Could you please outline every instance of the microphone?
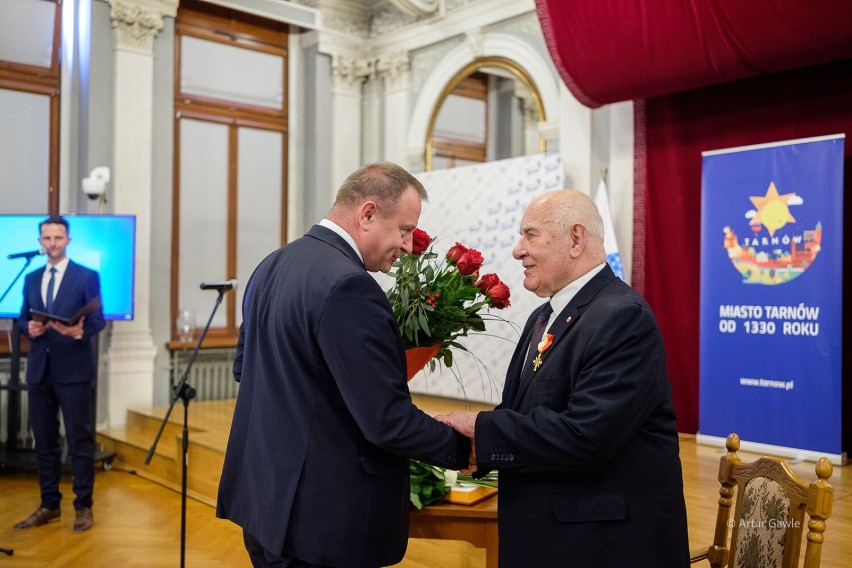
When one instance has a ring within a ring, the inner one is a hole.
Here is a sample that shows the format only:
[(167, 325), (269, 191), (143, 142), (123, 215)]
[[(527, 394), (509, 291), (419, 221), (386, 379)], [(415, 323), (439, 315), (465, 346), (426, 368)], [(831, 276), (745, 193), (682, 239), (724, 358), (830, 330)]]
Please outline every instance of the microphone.
[(200, 285), (200, 289), (205, 290), (211, 289), (219, 291), (226, 291), (238, 288), (238, 281), (235, 279), (231, 279), (231, 280), (219, 282), (202, 282)]
[(29, 260), (37, 256), (47, 254), (44, 248), (36, 250), (23, 252), (10, 254), (6, 257), (9, 259), (25, 258)]

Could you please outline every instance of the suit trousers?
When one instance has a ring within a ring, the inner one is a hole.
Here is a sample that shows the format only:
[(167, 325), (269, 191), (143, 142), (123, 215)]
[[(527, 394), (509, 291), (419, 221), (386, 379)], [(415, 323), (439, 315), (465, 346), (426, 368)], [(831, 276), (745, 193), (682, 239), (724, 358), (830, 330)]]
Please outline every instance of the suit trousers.
[(245, 546), (254, 568), (329, 568), (318, 565), (308, 563), (293, 557), (286, 557), (278, 556), (265, 549), (261, 543), (254, 537), (244, 530), (243, 533)]
[(41, 498), (41, 507), (52, 509), (59, 508), (62, 495), (59, 490), (62, 451), (59, 442), (59, 411), (61, 410), (65, 429), (66, 441), (71, 459), (73, 482), (72, 486), (75, 494), (74, 506), (76, 510), (92, 507), (93, 498), (95, 445), (91, 411), (92, 383), (57, 384), (51, 380), (49, 371), (40, 384), (28, 384), (28, 406), (35, 442)]

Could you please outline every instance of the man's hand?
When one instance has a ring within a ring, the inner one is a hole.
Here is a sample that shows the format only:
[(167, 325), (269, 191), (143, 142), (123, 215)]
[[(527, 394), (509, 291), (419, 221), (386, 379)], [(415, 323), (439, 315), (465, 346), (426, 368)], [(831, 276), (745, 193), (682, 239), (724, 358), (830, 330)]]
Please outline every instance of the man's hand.
[(451, 427), (461, 434), (471, 439), (471, 451), (469, 459), (469, 468), (459, 470), (461, 473), (469, 475), (477, 471), (477, 465), (475, 449), (475, 436), (474, 438), (475, 423), (478, 412), (460, 411), (455, 411), (447, 415), (440, 415), (433, 417), (438, 421)]
[(56, 321), (48, 321), (47, 327), (55, 330), (62, 335), (72, 337), (78, 337), (83, 335), (83, 324), (85, 317), (81, 317), (75, 325), (69, 326)]
[(447, 415), (435, 418), (450, 426), (461, 434), (471, 439), (475, 439), (475, 422), (479, 412), (461, 411), (455, 411)]
[(469, 467), (465, 469), (460, 470), (460, 472), (466, 475), (471, 475), (476, 472), (478, 468), (475, 449), (475, 439), (471, 439), (471, 451), (469, 459)]
[(45, 333), (47, 328), (43, 323), (31, 319), (28, 323), (28, 334), (30, 338), (34, 339), (39, 337)]

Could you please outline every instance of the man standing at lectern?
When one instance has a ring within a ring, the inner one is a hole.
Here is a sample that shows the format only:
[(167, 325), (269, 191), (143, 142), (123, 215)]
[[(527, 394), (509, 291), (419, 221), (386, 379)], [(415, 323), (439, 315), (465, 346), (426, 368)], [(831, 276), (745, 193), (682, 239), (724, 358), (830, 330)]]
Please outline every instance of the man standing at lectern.
[(73, 529), (76, 533), (91, 529), (93, 522), (92, 513), (95, 445), (92, 415), (92, 388), (97, 375), (97, 363), (94, 338), (106, 325), (101, 307), (69, 325), (52, 320), (44, 324), (31, 318), (30, 308), (56, 316), (70, 317), (95, 300), (100, 301), (99, 273), (71, 261), (65, 253), (71, 241), (68, 221), (64, 217), (52, 215), (39, 224), (40, 243), (48, 257), (46, 266), (29, 273), (25, 278), (22, 310), (16, 324), (29, 341), (26, 375), (29, 414), (35, 440), (41, 501), (35, 512), (15, 525), (15, 530), (36, 527), (60, 517), (61, 448), (59, 442), (59, 413), (61, 409), (65, 430), (65, 437), (71, 459), (76, 516)]
[(247, 550), (254, 566), (373, 568), (397, 563), (403, 558), (408, 539), (409, 457), (456, 469), (468, 466), (470, 442), (414, 407), (407, 387), (405, 358), (398, 326), (385, 293), (368, 271), (388, 271), (399, 256), (412, 251), (412, 236), (427, 192), (417, 179), (396, 164), (382, 163), (365, 166), (344, 180), (329, 214), (300, 238), (271, 253), (257, 268), (248, 283), (243, 304), (243, 320), (233, 371), (240, 385), (219, 489), (217, 515), (241, 525)]

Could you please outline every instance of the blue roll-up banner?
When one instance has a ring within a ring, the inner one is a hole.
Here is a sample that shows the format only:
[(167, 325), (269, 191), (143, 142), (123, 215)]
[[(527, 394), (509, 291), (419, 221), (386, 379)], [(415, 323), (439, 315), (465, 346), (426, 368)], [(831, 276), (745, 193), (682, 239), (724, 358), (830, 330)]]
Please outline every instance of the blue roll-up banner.
[(769, 144), (704, 152), (702, 178), (699, 436), (724, 438), (731, 432), (754, 444), (832, 455), (842, 461), (841, 357), (843, 196), (843, 134)]

